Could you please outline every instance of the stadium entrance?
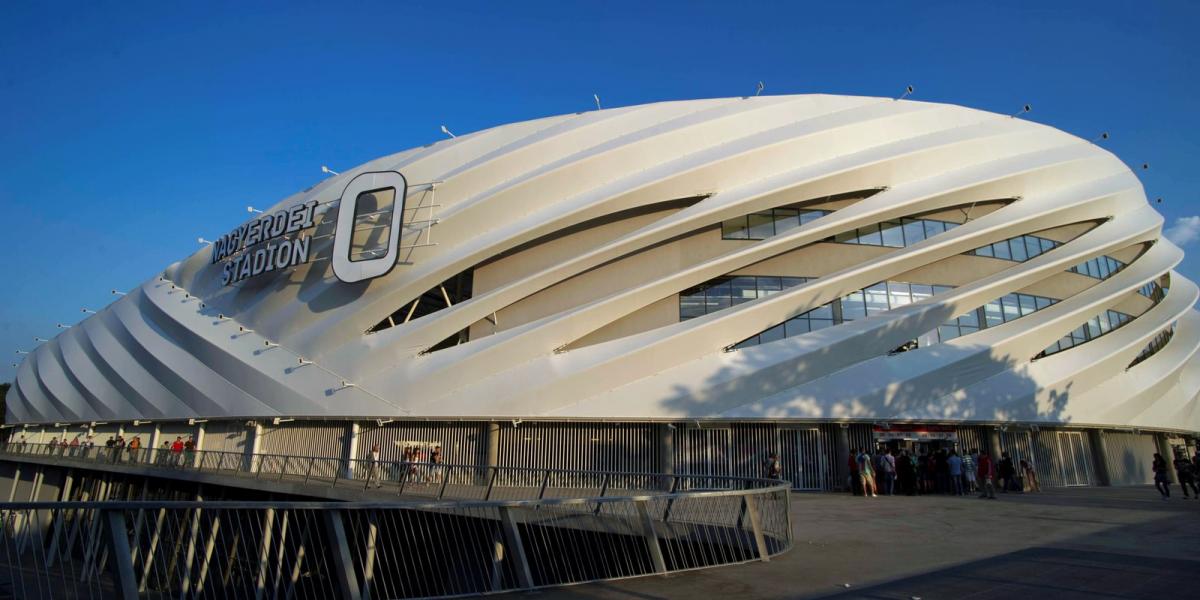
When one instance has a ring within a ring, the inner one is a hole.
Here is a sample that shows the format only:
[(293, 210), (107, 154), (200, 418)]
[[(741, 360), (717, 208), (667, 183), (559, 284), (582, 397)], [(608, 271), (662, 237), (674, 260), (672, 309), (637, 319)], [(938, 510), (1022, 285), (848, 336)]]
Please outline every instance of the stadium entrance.
[(874, 425), (873, 436), (877, 450), (890, 449), (897, 456), (901, 450), (907, 450), (909, 454), (914, 456), (931, 455), (941, 450), (949, 451), (958, 449), (958, 435), (954, 426), (913, 424), (904, 424), (900, 425)]

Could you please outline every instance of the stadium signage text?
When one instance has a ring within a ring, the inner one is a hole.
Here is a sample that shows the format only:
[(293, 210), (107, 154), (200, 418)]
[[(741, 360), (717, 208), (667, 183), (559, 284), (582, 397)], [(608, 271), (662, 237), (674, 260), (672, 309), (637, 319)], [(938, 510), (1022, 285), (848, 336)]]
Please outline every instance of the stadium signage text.
[(310, 235), (299, 234), (291, 238), (281, 238), (313, 227), (317, 202), (314, 200), (266, 214), (247, 222), (212, 243), (211, 265), (226, 260), (222, 268), (222, 285), (230, 285), (261, 274), (302, 264), (309, 262)]

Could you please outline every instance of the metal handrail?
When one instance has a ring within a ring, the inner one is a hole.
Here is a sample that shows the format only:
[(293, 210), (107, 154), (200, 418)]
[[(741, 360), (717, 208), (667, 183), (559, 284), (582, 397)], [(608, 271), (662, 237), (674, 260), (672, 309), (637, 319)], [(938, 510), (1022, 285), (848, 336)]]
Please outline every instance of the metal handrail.
[[(69, 500), (87, 496), (82, 481), (60, 502), (0, 502), (0, 580), (22, 598), (101, 597), (194, 597), (397, 598), (462, 596), (678, 572), (769, 559), (793, 547), (789, 514), (790, 484), (778, 481), (754, 480), (765, 485), (733, 489), (617, 494), (599, 497), (478, 500), (332, 502), (328, 501), (243, 501)], [(397, 560), (389, 557), (422, 557), (427, 560)], [(453, 565), (452, 569), (429, 569), (431, 565)], [(220, 465), (226, 458), (213, 454)]]
[[(36, 443), (0, 442), (0, 453), (48, 457), (87, 462), (205, 472), (247, 474), (256, 479), (268, 474), (280, 480), (291, 476), (307, 485), (360, 486), (365, 490), (387, 486), (399, 496), (409, 495), (443, 499), (454, 486), (450, 499), (460, 497), (464, 492), (490, 499), (499, 487), (508, 490), (528, 490), (530, 497), (545, 498), (548, 489), (597, 490), (592, 494), (578, 494), (582, 497), (604, 497), (609, 491), (654, 490), (656, 496), (668, 495), (680, 490), (773, 488), (786, 482), (774, 479), (711, 475), (669, 474), (628, 471), (615, 471), (397, 461), (204, 450), (176, 452), (159, 448), (141, 448), (55, 445)], [(565, 482), (570, 485), (551, 485), (552, 482)], [(289, 473), (289, 464), (296, 469)]]

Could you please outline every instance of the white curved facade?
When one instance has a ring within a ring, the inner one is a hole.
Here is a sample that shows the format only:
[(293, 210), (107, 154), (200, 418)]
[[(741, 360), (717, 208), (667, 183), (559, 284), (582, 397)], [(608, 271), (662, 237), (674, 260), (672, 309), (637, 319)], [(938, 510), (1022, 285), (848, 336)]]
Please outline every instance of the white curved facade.
[[(308, 262), (225, 285), (210, 248), (196, 252), (32, 353), (21, 366), (8, 400), (9, 423), (224, 417), (503, 419), (898, 421), (1088, 425), (1200, 431), (1197, 286), (1172, 271), (1183, 253), (1161, 236), (1162, 217), (1147, 204), (1140, 181), (1117, 157), (1089, 142), (1043, 125), (957, 106), (876, 98), (806, 95), (671, 102), (566, 115), (503, 126), (377, 159), (285, 199), (267, 212), (316, 202)], [(397, 258), (381, 276), (347, 284), (333, 274), (339, 200), (360, 174), (402, 174), (403, 234), (383, 250)], [(1097, 315), (1115, 315), (1070, 348), (1043, 357), (1038, 354)], [(938, 325), (973, 311), (979, 331), (963, 326), (937, 344)], [(810, 334), (773, 328), (828, 305), (832, 319), (801, 317)], [(438, 288), (465, 273), (471, 282), (470, 297)], [(878, 305), (878, 282), (909, 285)], [(1068, 270), (1093, 259), (1106, 264), (1093, 276)], [(943, 224), (944, 231), (897, 234), (926, 222)], [(1009, 257), (971, 252), (1007, 242)], [(861, 292), (867, 314), (849, 316)], [(1004, 313), (1003, 296), (1017, 299), (1016, 313)], [(712, 288), (731, 284), (728, 304)], [(1004, 314), (988, 327), (990, 303)], [(698, 287), (713, 301), (694, 305)], [(1132, 364), (1158, 336), (1154, 352)], [(917, 348), (891, 353), (914, 339)], [(439, 295), (453, 304), (435, 310)]]

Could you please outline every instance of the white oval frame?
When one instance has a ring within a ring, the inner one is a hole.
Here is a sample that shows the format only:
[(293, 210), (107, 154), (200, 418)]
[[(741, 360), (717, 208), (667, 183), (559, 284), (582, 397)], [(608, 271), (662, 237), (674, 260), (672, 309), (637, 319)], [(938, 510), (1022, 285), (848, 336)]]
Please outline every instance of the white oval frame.
[[(341, 282), (351, 283), (386, 275), (395, 265), (397, 260), (407, 192), (407, 182), (403, 175), (394, 171), (362, 173), (354, 177), (343, 191), (339, 205), (334, 240), (332, 260), (334, 273)], [(396, 188), (396, 192), (386, 253), (381, 257), (357, 261), (350, 261), (350, 253), (354, 222), (354, 217), (358, 196), (364, 192), (388, 187)]]

